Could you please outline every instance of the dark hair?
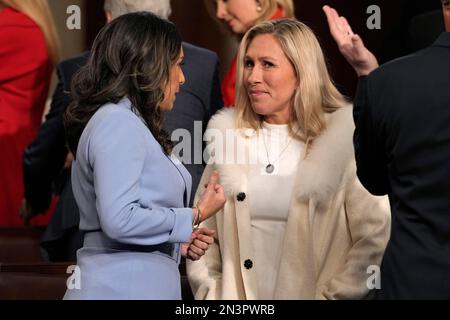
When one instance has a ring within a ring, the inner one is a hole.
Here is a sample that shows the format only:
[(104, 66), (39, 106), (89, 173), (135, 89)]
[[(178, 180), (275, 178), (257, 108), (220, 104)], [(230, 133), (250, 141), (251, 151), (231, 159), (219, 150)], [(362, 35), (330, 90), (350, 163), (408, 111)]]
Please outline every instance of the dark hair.
[(164, 99), (164, 89), (169, 80), (170, 70), (178, 57), (181, 49), (181, 39), (174, 24), (148, 12), (136, 12), (120, 16), (104, 26), (95, 39), (87, 64), (78, 71), (74, 77), (71, 88), (71, 94), (73, 101), (64, 114), (64, 123), (69, 147), (75, 157), (80, 137), (88, 121), (101, 106), (109, 102), (116, 103), (126, 96), (131, 102), (133, 111), (141, 115), (152, 134), (161, 145), (166, 155), (171, 152), (173, 145), (168, 135), (162, 128), (163, 119), (159, 105)]

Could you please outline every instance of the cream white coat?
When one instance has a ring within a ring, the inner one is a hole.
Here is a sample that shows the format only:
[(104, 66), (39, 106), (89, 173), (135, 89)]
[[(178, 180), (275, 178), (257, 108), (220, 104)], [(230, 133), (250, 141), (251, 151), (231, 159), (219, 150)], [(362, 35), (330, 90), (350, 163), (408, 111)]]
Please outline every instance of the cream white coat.
[[(389, 237), (390, 227), (390, 211), (387, 197), (376, 197), (367, 192), (357, 179), (352, 138), (354, 128), (351, 105), (327, 115), (327, 128), (314, 142), (307, 156), (300, 161), (291, 201), (274, 299), (362, 299), (368, 292), (367, 280), (373, 284), (369, 267), (379, 265)], [(221, 182), (227, 195), (227, 202), (223, 210), (201, 224), (216, 230), (215, 242), (198, 262), (187, 261), (187, 274), (196, 299), (258, 299), (256, 275), (257, 264), (248, 270), (244, 265), (247, 259), (254, 261), (255, 253), (252, 248), (250, 214), (247, 200), (237, 201), (237, 195), (244, 192), (248, 198), (247, 188), (248, 174), (247, 165), (234, 163), (219, 163), (216, 158), (205, 170), (197, 192), (197, 198), (213, 170), (219, 170)], [(232, 108), (218, 112), (210, 121), (205, 136), (208, 139), (221, 133), (225, 138), (227, 129), (235, 129), (235, 114)], [(250, 128), (237, 134), (237, 144), (247, 148), (249, 139), (256, 132)]]

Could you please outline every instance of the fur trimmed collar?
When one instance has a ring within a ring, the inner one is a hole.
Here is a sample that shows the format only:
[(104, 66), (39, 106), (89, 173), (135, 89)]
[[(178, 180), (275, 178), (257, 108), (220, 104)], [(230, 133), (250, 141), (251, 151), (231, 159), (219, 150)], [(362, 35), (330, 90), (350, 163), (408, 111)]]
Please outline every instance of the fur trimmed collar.
[[(297, 181), (294, 193), (299, 199), (304, 200), (311, 198), (320, 204), (325, 204), (341, 185), (346, 178), (346, 173), (354, 158), (353, 139), (354, 125), (352, 115), (352, 106), (348, 105), (326, 116), (327, 128), (313, 143), (306, 158), (302, 159), (299, 166)], [(225, 190), (232, 193), (245, 187), (242, 181), (244, 166), (237, 164), (215, 164), (217, 168), (221, 173), (221, 182)], [(224, 108), (211, 118), (205, 135), (205, 139), (209, 140), (208, 136), (211, 131), (219, 130), (225, 136), (226, 130), (235, 129), (235, 110), (232, 108)], [(251, 136), (256, 133), (254, 129), (244, 129), (241, 135), (244, 139)]]

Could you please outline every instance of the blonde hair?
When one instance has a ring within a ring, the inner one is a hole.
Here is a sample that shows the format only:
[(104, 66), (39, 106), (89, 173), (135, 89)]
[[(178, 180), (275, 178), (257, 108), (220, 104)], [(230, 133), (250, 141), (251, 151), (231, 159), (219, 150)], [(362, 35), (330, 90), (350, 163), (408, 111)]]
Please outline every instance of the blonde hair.
[[(261, 10), (259, 13), (259, 17), (254, 21), (253, 20), (252, 27), (260, 22), (268, 20), (275, 14), (277, 7), (280, 7), (285, 18), (293, 18), (295, 9), (294, 4), (292, 0), (258, 0)], [(225, 25), (225, 23), (216, 17), (216, 0), (204, 0), (205, 5), (210, 16), (220, 23), (220, 24)]]
[[(326, 127), (325, 114), (333, 112), (347, 103), (345, 99), (334, 85), (329, 75), (322, 50), (312, 30), (304, 24), (294, 19), (282, 19), (263, 22), (250, 29), (244, 36), (241, 42), (237, 59), (236, 92), (236, 128), (252, 128), (257, 130), (261, 127), (262, 117), (254, 112), (244, 84), (244, 60), (249, 46), (256, 36), (264, 34), (270, 34), (275, 38), (294, 69), (298, 83), (293, 100), (293, 108), (292, 121), (289, 125), (290, 131), (295, 137), (306, 143), (307, 147)], [(293, 125), (298, 125), (298, 130), (294, 132)]]
[(49, 56), (53, 64), (57, 64), (59, 59), (59, 47), (60, 47), (55, 25), (47, 0), (0, 0), (1, 3), (16, 10), (21, 12), (26, 15), (38, 25), (44, 35), (46, 42)]

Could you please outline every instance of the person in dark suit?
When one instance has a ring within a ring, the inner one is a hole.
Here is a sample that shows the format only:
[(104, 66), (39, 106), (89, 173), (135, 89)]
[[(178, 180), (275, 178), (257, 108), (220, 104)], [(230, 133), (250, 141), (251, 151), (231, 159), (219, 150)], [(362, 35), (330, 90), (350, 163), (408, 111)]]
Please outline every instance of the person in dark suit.
[(25, 223), (31, 217), (48, 209), (54, 192), (59, 194), (59, 200), (52, 218), (44, 234), (41, 244), (46, 259), (53, 261), (76, 261), (76, 251), (82, 244), (82, 236), (78, 230), (79, 216), (78, 209), (72, 192), (70, 174), (70, 165), (71, 154), (67, 151), (62, 116), (71, 99), (69, 93), (72, 76), (78, 69), (86, 63), (88, 56), (88, 51), (78, 56), (62, 62), (57, 67), (57, 73), (59, 81), (53, 95), (50, 110), (45, 121), (41, 126), (34, 141), (26, 148), (23, 159), (23, 166), (25, 193), (25, 198), (22, 205), (22, 212)]
[[(70, 170), (64, 170), (65, 163), (70, 163), (71, 156), (66, 146), (62, 115), (71, 101), (69, 92), (72, 76), (88, 59), (89, 51), (81, 55), (64, 61), (58, 65), (59, 83), (54, 93), (50, 111), (40, 129), (37, 137), (25, 152), (23, 160), (25, 191), (25, 199), (22, 206), (23, 216), (25, 220), (40, 212), (44, 212), (49, 206), (55, 179), (61, 193), (57, 207), (44, 235), (41, 244), (49, 261), (76, 261), (76, 250), (81, 246), (83, 238), (78, 229), (79, 214), (72, 191), (70, 179)], [(197, 187), (204, 169), (202, 161), (202, 140), (203, 132), (210, 117), (223, 106), (218, 73), (218, 56), (211, 51), (183, 42), (185, 57), (182, 68), (186, 78), (186, 85), (181, 87), (172, 111), (166, 115), (164, 126), (169, 134), (174, 133), (175, 143), (179, 142), (188, 147), (181, 152), (183, 162), (192, 177), (193, 189)], [(151, 11), (166, 19), (171, 12), (170, 1), (150, 0), (105, 0), (105, 12), (108, 22), (125, 13), (139, 11)], [(188, 143), (178, 137), (176, 129), (181, 129), (182, 137), (188, 138)], [(192, 205), (193, 194), (188, 205)]]
[(443, 17), (441, 10), (434, 10), (432, 11), (416, 15), (411, 20), (409, 27), (408, 37), (408, 41), (410, 52), (414, 52), (425, 48), (433, 44), (438, 37), (445, 29)]
[(442, 0), (446, 30), (430, 47), (411, 55), (393, 61), (379, 67), (376, 58), (365, 47), (360, 37), (354, 34), (346, 20), (329, 7), (324, 7), (332, 34), (342, 53), (360, 77), (354, 105), (354, 118), (355, 124), (354, 143), (358, 177), (367, 190), (376, 195), (389, 194), (392, 214), (391, 237), (386, 249), (381, 267), (381, 287), (376, 296), (380, 299), (450, 299), (450, 114), (450, 0)]

